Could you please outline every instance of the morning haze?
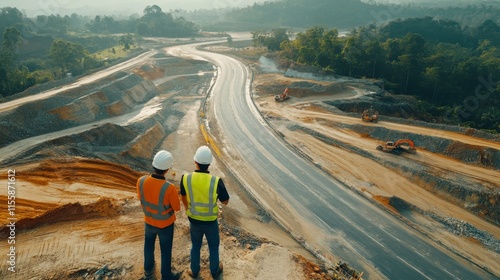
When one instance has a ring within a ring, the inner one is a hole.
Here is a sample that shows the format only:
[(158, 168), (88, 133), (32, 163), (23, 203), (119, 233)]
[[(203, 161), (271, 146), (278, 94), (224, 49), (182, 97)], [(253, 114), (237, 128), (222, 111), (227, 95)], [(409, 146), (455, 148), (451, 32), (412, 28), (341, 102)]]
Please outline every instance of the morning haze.
[(145, 7), (149, 5), (158, 5), (165, 11), (180, 9), (188, 10), (221, 8), (232, 7), (242, 7), (264, 2), (267, 0), (215, 0), (211, 1), (201, 0), (171, 0), (151, 1), (129, 0), (124, 1), (116, 0), (103, 1), (97, 0), (90, 0), (83, 2), (79, 2), (67, 0), (52, 1), (42, 0), (4, 0), (0, 2), (0, 7), (15, 7), (24, 12), (29, 16), (40, 15), (59, 14), (63, 15), (75, 13), (82, 15), (108, 14), (119, 15), (128, 15), (136, 13), (142, 14)]

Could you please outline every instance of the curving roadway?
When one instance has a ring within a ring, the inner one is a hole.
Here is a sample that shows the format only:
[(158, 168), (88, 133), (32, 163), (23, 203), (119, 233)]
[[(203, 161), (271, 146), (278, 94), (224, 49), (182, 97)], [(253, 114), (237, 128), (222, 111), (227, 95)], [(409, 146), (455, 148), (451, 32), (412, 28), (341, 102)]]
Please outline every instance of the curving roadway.
[(201, 44), (193, 44), (168, 49), (171, 54), (205, 59), (212, 62), (217, 68), (217, 77), (207, 100), (207, 108), (212, 117), (208, 123), (208, 129), (218, 131), (220, 136), (215, 141), (222, 152), (222, 159), (259, 201), (272, 212), (277, 220), (298, 238), (303, 238), (304, 244), (321, 256), (339, 256), (353, 267), (365, 272), (364, 278), (372, 279), (499, 279), (493, 275), (449, 251), (415, 231), (409, 228), (402, 222), (351, 191), (340, 182), (322, 171), (294, 151), (272, 131), (257, 111), (250, 96), (251, 73), (247, 67), (236, 59), (224, 55), (200, 51), (195, 48)]

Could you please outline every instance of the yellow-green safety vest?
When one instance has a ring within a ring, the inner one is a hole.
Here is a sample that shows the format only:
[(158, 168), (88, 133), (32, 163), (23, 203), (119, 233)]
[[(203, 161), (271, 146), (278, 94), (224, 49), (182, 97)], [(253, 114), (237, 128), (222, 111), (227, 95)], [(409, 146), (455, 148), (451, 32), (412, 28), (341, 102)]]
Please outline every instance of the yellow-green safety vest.
[(213, 176), (207, 173), (195, 172), (183, 176), (183, 184), (185, 187), (188, 203), (187, 215), (195, 220), (206, 221), (212, 221), (216, 220), (218, 215), (217, 196), (217, 188), (219, 180), (219, 177)]

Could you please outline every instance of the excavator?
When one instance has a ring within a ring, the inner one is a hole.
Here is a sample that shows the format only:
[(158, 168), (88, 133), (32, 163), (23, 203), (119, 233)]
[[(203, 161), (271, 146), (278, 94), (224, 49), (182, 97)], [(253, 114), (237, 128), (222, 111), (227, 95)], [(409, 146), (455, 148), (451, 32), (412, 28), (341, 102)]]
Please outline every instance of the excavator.
[(388, 141), (384, 144), (386, 145), (381, 145), (377, 146), (377, 150), (398, 155), (399, 155), (403, 152), (414, 154), (416, 153), (416, 150), (415, 145), (413, 141), (409, 139), (400, 139), (396, 141)]
[(275, 101), (280, 102), (282, 102), (290, 98), (289, 93), (289, 91), (288, 86), (281, 95), (275, 95)]
[(364, 121), (371, 122), (375, 122), (375, 124), (378, 120), (378, 112), (374, 109), (371, 106), (370, 108), (364, 111), (363, 111), (361, 119)]

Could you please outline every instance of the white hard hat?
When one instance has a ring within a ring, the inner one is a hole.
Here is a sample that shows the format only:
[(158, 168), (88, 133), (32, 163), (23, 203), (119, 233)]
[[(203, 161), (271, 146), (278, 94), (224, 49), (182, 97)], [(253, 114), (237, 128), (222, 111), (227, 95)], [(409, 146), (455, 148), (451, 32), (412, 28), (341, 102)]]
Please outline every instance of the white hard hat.
[(174, 160), (173, 157), (170, 152), (169, 152), (165, 150), (159, 150), (154, 157), (152, 164), (156, 169), (162, 170), (166, 170), (171, 168), (173, 164)]
[(212, 153), (210, 149), (206, 146), (202, 146), (198, 148), (194, 156), (195, 163), (196, 162), (200, 164), (211, 164), (212, 160)]

